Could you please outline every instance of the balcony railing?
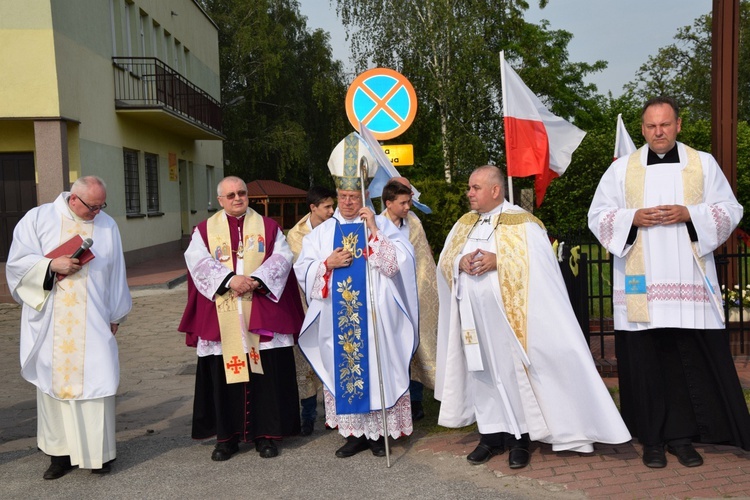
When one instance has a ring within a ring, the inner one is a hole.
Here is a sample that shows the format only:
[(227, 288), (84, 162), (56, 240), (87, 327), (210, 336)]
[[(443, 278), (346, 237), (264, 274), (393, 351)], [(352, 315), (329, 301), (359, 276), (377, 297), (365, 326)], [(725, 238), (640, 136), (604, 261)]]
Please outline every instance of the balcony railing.
[(116, 109), (165, 109), (197, 125), (219, 134), (222, 132), (222, 116), (220, 103), (215, 99), (157, 58), (149, 57), (113, 57)]

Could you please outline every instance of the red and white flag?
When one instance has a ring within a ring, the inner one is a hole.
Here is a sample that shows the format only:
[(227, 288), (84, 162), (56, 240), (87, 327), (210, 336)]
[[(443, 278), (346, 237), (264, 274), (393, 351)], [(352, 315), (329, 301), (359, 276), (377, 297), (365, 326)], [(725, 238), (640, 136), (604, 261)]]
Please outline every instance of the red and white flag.
[(563, 174), (571, 162), (572, 154), (582, 141), (586, 133), (565, 120), (551, 113), (540, 100), (525, 84), (513, 69), (506, 62), (501, 51), (501, 70), (507, 165), (508, 177), (524, 177), (535, 175), (536, 206), (540, 206), (549, 183), (555, 178)]
[(622, 119), (621, 114), (618, 114), (617, 120), (616, 137), (613, 159), (615, 160), (623, 156), (627, 156), (636, 151), (637, 149), (626, 128)]

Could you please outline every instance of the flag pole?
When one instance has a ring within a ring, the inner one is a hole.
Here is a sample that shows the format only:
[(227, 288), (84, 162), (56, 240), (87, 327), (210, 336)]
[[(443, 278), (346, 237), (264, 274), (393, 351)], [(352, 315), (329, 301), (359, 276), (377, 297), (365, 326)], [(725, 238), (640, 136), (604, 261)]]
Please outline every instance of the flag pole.
[[(375, 304), (376, 304), (373, 289), (373, 282), (371, 274), (371, 268), (369, 260), (369, 241), (367, 224), (363, 220), (365, 239), (365, 260), (367, 272), (369, 299), (370, 304), (369, 311), (371, 315), (373, 324), (373, 335), (375, 342), (375, 346), (379, 384), (381, 407), (381, 414), (383, 422), (384, 439), (386, 455), (386, 464), (388, 469), (391, 466), (390, 459), (389, 437), (382, 370), (381, 361), (381, 356)], [(364, 206), (366, 192), (365, 187), (368, 176), (368, 170), (367, 159), (363, 156), (360, 161), (360, 175), (362, 199)]]
[[(504, 51), (500, 51), (499, 55), (500, 59), (501, 81), (501, 94), (503, 110), (504, 124), (507, 114), (507, 105), (505, 97), (506, 93), (505, 61), (504, 56)], [(508, 174), (507, 179), (507, 197), (510, 204), (514, 204), (513, 187), (512, 177)], [(505, 137), (506, 143), (506, 173), (509, 172), (507, 161), (508, 158), (507, 153), (507, 144), (508, 136), (506, 131)]]

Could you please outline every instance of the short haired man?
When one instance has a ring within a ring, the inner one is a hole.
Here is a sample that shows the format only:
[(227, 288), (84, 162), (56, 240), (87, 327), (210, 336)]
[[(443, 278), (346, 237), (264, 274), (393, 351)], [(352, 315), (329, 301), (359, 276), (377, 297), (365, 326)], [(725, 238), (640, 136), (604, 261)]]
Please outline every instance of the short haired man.
[(551, 443), (553, 451), (593, 452), (593, 442), (620, 443), (630, 441), (630, 436), (597, 370), (569, 301), (559, 266), (542, 223), (528, 212), (505, 201), (503, 177), (497, 167), (487, 165), (477, 169), (470, 175), (468, 197), (472, 211), (459, 219), (449, 234), (439, 260), (438, 285), (440, 300), (436, 386), (436, 398), (442, 401), (438, 423), (448, 427), (462, 427), (477, 421), (481, 442), (466, 459), (473, 464), (482, 464), (509, 447), (509, 466), (513, 469), (525, 467), (530, 460), (529, 440)]
[[(49, 480), (61, 477), (76, 466), (97, 473), (107, 473), (116, 457), (115, 422), (115, 396), (119, 383), (118, 347), (114, 336), (130, 310), (132, 304), (126, 277), (125, 264), (119, 230), (114, 220), (105, 212), (107, 195), (105, 182), (97, 176), (85, 176), (75, 181), (70, 191), (61, 193), (53, 203), (44, 204), (29, 211), (16, 226), (6, 266), (8, 284), (14, 299), (22, 305), (21, 338), (21, 375), (37, 387), (37, 447), (51, 457), (51, 464), (42, 477)], [(93, 239), (92, 252), (96, 256), (85, 264), (68, 254), (53, 258), (45, 257), (73, 235)]]
[(418, 297), (419, 319), (419, 346), (410, 366), (410, 393), (412, 408), (412, 418), (416, 421), (424, 417), (423, 400), (423, 392), (424, 384), (434, 390), (435, 380), (435, 367), (438, 313), (439, 309), (437, 287), (435, 279), (436, 269), (434, 258), (423, 227), (418, 217), (411, 211), (413, 191), (410, 182), (405, 177), (393, 177), (383, 188), (381, 199), (385, 205), (384, 215), (389, 218), (411, 243), (415, 250)]
[[(287, 240), (296, 262), (302, 249), (303, 239), (308, 234), (316, 227), (333, 216), (336, 192), (321, 186), (314, 186), (307, 192), (307, 202), (311, 213), (304, 216), (287, 234)], [(297, 380), (301, 409), (301, 426), (300, 435), (305, 436), (312, 434), (317, 416), (317, 394), (322, 384), (312, 368), (307, 361), (297, 345), (294, 349)], [(300, 293), (304, 300), (304, 292), (300, 288)], [(306, 301), (303, 300), (303, 307), (306, 311)]]
[(719, 290), (713, 253), (730, 235), (742, 217), (743, 210), (715, 159), (709, 154), (695, 150), (676, 140), (682, 124), (677, 103), (669, 97), (657, 97), (646, 101), (642, 111), (642, 133), (648, 145), (612, 163), (601, 179), (589, 211), (589, 228), (614, 258), (613, 304), (614, 308), (615, 346), (618, 363), (622, 414), (631, 432), (643, 445), (642, 460), (647, 467), (660, 468), (667, 465), (665, 447), (685, 467), (701, 466), (703, 459), (691, 443), (729, 443), (750, 451), (750, 419), (731, 356), (719, 299), (712, 290)]
[(230, 175), (219, 183), (217, 189), (219, 203), (223, 209), (196, 227), (185, 255), (189, 272), (187, 304), (178, 330), (186, 333), (186, 345), (195, 347), (198, 355), (192, 433), (193, 439), (206, 439), (216, 435), (217, 442), (211, 456), (214, 461), (229, 460), (239, 449), (239, 442), (253, 442), (261, 458), (271, 458), (278, 455), (277, 441), (283, 437), (299, 433), (299, 412), (293, 348), (304, 315), (292, 271), (292, 253), (278, 224), (248, 208), (247, 186), (242, 179)]

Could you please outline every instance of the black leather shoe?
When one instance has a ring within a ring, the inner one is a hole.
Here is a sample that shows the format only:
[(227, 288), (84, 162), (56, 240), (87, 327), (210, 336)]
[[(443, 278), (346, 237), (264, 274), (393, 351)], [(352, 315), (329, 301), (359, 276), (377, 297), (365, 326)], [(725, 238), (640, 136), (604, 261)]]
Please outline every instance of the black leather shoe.
[(261, 458), (272, 458), (278, 456), (278, 450), (274, 442), (267, 438), (261, 438), (256, 440), (256, 450)]
[(478, 465), (486, 463), (494, 456), (502, 454), (505, 450), (505, 446), (492, 447), (482, 443), (478, 443), (480, 444), (467, 456), (467, 460), (473, 465)]
[(237, 443), (223, 442), (221, 443), (217, 443), (212, 453), (211, 458), (214, 461), (225, 461), (230, 459), (233, 455), (239, 451), (239, 447)]
[(645, 465), (650, 468), (663, 468), (667, 466), (667, 461), (663, 445), (643, 445), (643, 455), (642, 460)]
[(347, 443), (336, 451), (335, 455), (340, 458), (348, 458), (360, 452), (368, 449), (369, 447), (368, 439), (364, 435), (360, 437), (350, 436), (347, 437)]
[(312, 434), (314, 429), (314, 421), (312, 420), (303, 420), (301, 424), (301, 428), (300, 433), (301, 436), (308, 436)]
[(368, 439), (368, 443), (370, 448), (373, 455), (377, 457), (382, 457), (386, 456), (385, 444), (385, 440), (383, 435), (376, 440)]
[(414, 421), (419, 421), (425, 417), (425, 413), (424, 413), (422, 401), (411, 401), (412, 419)]
[(70, 459), (67, 455), (66, 457), (51, 457), (51, 464), (42, 476), (46, 480), (52, 480), (57, 479), (65, 475), (75, 467), (70, 464)]
[(528, 448), (519, 446), (511, 449), (509, 453), (509, 467), (512, 469), (518, 469), (526, 467), (530, 462), (530, 452)]
[(673, 446), (667, 445), (667, 451), (677, 457), (680, 464), (686, 467), (695, 467), (703, 465), (703, 458), (695, 449), (691, 444), (686, 444), (672, 447)]
[(92, 468), (91, 473), (96, 474), (107, 474), (111, 472), (111, 465), (114, 461), (114, 459), (112, 460), (104, 463), (100, 469), (93, 469)]

